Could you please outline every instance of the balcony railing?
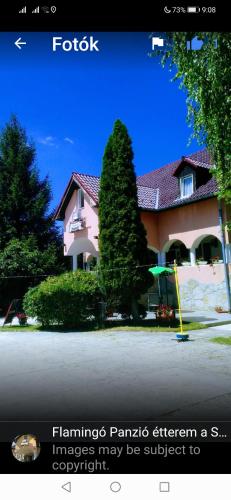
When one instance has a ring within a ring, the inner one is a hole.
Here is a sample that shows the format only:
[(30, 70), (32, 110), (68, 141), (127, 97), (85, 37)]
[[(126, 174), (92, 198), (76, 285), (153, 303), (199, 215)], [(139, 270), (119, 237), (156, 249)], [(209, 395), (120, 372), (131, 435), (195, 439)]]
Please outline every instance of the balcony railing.
[(81, 210), (78, 210), (77, 212), (73, 214), (72, 219), (69, 226), (69, 231), (70, 233), (78, 231), (84, 229), (86, 226), (86, 220), (81, 215)]

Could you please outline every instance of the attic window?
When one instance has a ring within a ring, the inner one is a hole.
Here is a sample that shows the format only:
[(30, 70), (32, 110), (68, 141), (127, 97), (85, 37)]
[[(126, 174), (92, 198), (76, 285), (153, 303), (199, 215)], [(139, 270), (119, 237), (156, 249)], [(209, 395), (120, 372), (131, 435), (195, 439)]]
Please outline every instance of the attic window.
[(181, 198), (185, 198), (190, 197), (193, 193), (193, 174), (189, 174), (191, 175), (182, 176), (180, 179), (180, 190)]
[(79, 188), (78, 193), (77, 201), (78, 207), (79, 209), (84, 208), (84, 194), (81, 188), (80, 190)]

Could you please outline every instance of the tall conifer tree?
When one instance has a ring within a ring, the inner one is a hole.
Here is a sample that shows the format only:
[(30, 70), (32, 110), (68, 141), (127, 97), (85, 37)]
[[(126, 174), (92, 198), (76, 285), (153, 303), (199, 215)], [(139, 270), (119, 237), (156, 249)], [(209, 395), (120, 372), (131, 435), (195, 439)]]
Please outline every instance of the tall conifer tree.
[(20, 239), (29, 237), (33, 235), (37, 242), (39, 248), (43, 250), (51, 241), (55, 242), (57, 235), (57, 231), (52, 220), (52, 216), (49, 212), (49, 206), (51, 199), (51, 188), (47, 177), (41, 181), (35, 164), (36, 154), (35, 148), (33, 144), (28, 142), (25, 130), (21, 126), (16, 117), (12, 116), (10, 120), (0, 134), (0, 241), (0, 249), (4, 249), (8, 242), (14, 238)]
[(113, 132), (108, 141), (104, 154), (99, 197), (99, 228), (100, 268), (102, 283), (108, 302), (119, 302), (121, 307), (127, 306), (128, 310), (132, 312), (133, 318), (137, 320), (138, 314), (137, 301), (152, 283), (152, 277), (145, 266), (148, 262), (146, 233), (140, 217), (138, 205), (136, 179), (133, 162), (133, 153), (131, 141), (126, 126), (118, 119), (115, 123)]
[(36, 153), (34, 145), (28, 141), (26, 133), (15, 116), (13, 115), (0, 134), (0, 250), (1, 254), (0, 265), (0, 301), (1, 307), (5, 308), (13, 298), (21, 298), (31, 283), (25, 276), (36, 276), (49, 273), (55, 274), (64, 271), (64, 263), (62, 238), (54, 223), (49, 207), (52, 195), (48, 178), (41, 180), (35, 163)]

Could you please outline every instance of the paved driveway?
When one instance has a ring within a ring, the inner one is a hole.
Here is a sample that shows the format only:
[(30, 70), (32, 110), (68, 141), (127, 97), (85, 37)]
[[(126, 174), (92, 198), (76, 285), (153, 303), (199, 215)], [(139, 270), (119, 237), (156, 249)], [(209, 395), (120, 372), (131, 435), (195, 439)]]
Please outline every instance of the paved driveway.
[(46, 332), (0, 332), (0, 396), (1, 400), (0, 419), (8, 419), (104, 419), (145, 419), (164, 418), (168, 419), (213, 418), (230, 418), (231, 400), (231, 347), (219, 345), (210, 342), (211, 337), (222, 335), (231, 336), (231, 329), (216, 328), (190, 332), (190, 342), (182, 343), (176, 342), (174, 333), (125, 332), (52, 333)]

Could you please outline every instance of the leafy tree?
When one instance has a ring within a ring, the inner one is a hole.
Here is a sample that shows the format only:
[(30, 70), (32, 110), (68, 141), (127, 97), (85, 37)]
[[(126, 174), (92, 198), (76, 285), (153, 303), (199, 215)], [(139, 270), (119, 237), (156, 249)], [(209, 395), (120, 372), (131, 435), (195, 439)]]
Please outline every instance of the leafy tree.
[(61, 272), (65, 269), (59, 257), (59, 251), (55, 243), (51, 243), (44, 251), (39, 251), (35, 237), (31, 236), (22, 240), (16, 239), (12, 239), (0, 253), (0, 303), (3, 314), (12, 300), (16, 298), (21, 298), (30, 286), (36, 286), (47, 275)]
[(52, 215), (49, 211), (49, 206), (51, 199), (51, 189), (47, 176), (44, 180), (40, 180), (38, 170), (35, 163), (36, 155), (34, 144), (28, 142), (25, 130), (21, 126), (16, 117), (12, 116), (9, 122), (2, 131), (0, 135), (0, 298), (3, 311), (13, 298), (21, 298), (31, 283), (29, 278), (19, 278), (19, 276), (29, 277), (33, 275), (61, 273), (65, 268), (61, 235), (55, 226)]
[(52, 219), (52, 214), (48, 213), (51, 196), (51, 188), (47, 177), (43, 180), (39, 179), (38, 171), (35, 164), (36, 154), (34, 145), (28, 141), (25, 131), (21, 126), (14, 115), (2, 131), (0, 137), (0, 221), (1, 226), (0, 237), (0, 249), (3, 249), (8, 242), (13, 238), (20, 238), (35, 235), (39, 249), (44, 250), (49, 243), (57, 241), (57, 239), (60, 244), (57, 230)]
[(21, 240), (17, 239), (13, 239), (8, 243), (0, 254), (0, 277), (10, 276), (40, 276), (46, 274), (53, 274), (54, 270), (59, 268), (57, 249), (54, 244), (50, 244), (42, 253), (38, 248), (35, 238), (32, 236), (26, 239), (24, 238)]
[[(231, 100), (230, 93), (231, 71), (231, 33), (207, 32), (183, 32), (178, 33), (167, 34), (166, 50), (162, 58), (163, 65), (170, 64), (170, 68), (176, 70), (173, 80), (180, 80), (180, 87), (186, 91), (187, 97), (188, 121), (193, 130), (192, 136), (197, 138), (201, 144), (206, 144), (212, 155), (215, 167), (211, 170), (217, 179), (219, 190), (219, 196), (231, 203)], [(195, 36), (204, 43), (200, 50), (188, 50), (188, 44)]]
[(137, 301), (152, 283), (152, 277), (147, 267), (139, 267), (146, 265), (148, 261), (146, 233), (141, 221), (138, 207), (136, 179), (134, 170), (132, 144), (126, 126), (118, 119), (115, 123), (113, 132), (108, 141), (103, 158), (103, 167), (100, 184), (99, 203), (99, 237), (100, 259), (100, 272), (103, 288), (109, 303), (118, 302), (123, 309), (125, 304), (132, 312), (133, 318), (137, 320), (138, 314)]

